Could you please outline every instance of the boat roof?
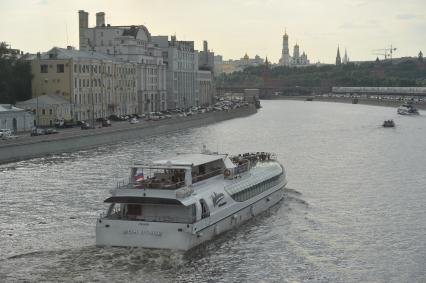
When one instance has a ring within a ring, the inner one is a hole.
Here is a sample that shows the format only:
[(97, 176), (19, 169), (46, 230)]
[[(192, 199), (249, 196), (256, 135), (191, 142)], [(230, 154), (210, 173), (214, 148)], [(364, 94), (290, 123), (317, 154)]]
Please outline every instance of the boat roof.
[[(227, 155), (223, 154), (180, 154), (176, 156), (166, 159), (158, 160), (154, 161), (147, 166), (152, 165), (157, 167), (164, 166), (197, 166), (215, 161), (219, 160), (223, 160)], [(136, 164), (134, 165), (146, 165), (148, 164)]]
[(179, 165), (188, 165), (197, 166), (208, 163), (218, 160), (222, 160), (225, 156), (226, 155), (219, 155), (199, 154), (181, 154), (174, 157), (167, 159), (154, 161), (153, 164), (158, 165), (166, 164)]

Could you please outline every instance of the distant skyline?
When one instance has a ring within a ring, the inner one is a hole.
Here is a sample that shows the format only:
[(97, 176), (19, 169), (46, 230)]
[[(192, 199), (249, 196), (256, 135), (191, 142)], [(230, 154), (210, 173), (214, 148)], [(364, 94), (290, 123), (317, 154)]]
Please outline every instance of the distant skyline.
[(393, 57), (416, 56), (421, 51), (426, 52), (426, 4), (425, 0), (332, 0), (184, 0), (157, 0), (153, 1), (137, 0), (123, 0), (119, 1), (105, 0), (76, 0), (72, 1), (56, 0), (0, 0), (0, 41), (4, 41), (16, 48), (33, 53), (46, 51), (55, 46), (62, 47), (69, 45), (78, 47), (78, 10), (85, 10), (90, 13), (89, 26), (95, 26), (95, 13), (102, 11), (106, 13), (106, 22), (112, 25), (145, 25), (152, 35), (169, 35), (176, 34), (178, 40), (193, 40), (198, 50), (202, 50), (202, 41), (207, 40), (211, 50), (227, 59), (240, 59), (246, 52), (252, 59), (256, 54), (275, 63), (280, 59), (284, 29), (288, 32), (291, 54), (294, 44), (299, 43), (301, 52), (306, 51), (311, 62), (334, 63), (338, 44), (343, 52), (346, 47), (351, 61), (374, 60), (373, 49), (389, 48), (392, 43), (397, 49)]

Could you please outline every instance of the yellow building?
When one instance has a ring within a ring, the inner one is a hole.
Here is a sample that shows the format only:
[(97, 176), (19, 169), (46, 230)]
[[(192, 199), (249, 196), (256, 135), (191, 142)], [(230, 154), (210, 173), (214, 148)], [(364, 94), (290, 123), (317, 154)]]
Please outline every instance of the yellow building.
[[(136, 68), (134, 64), (120, 60), (104, 54), (94, 52), (80, 51), (70, 48), (64, 49), (56, 47), (45, 53), (39, 55), (31, 62), (33, 75), (32, 86), (32, 97), (35, 98), (44, 95), (51, 97), (61, 97), (70, 104), (69, 117), (75, 120), (86, 120), (106, 117), (112, 114), (121, 115), (137, 113), (136, 78)], [(50, 124), (50, 119), (66, 119), (65, 114), (61, 115), (62, 111), (51, 110), (57, 116), (46, 118)]]

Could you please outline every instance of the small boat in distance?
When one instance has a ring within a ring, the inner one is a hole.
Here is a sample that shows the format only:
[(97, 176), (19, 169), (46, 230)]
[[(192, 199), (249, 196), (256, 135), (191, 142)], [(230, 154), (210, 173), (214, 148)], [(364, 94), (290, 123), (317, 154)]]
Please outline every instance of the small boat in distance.
[(96, 226), (96, 246), (120, 246), (183, 250), (188, 250), (222, 233), (239, 225), (276, 204), (283, 198), (284, 188), (287, 182), (284, 168), (276, 159), (274, 154), (264, 152), (248, 153), (231, 157), (226, 154), (219, 154), (205, 151), (201, 154), (186, 154), (149, 163), (135, 163), (132, 167), (128, 182), (120, 184), (104, 202), (111, 204), (106, 213), (98, 218)]
[(395, 124), (393, 120), (385, 120), (382, 125), (384, 127), (395, 127)]
[(419, 115), (419, 113), (417, 109), (415, 107), (412, 101), (407, 101), (397, 109), (397, 113), (401, 115)]

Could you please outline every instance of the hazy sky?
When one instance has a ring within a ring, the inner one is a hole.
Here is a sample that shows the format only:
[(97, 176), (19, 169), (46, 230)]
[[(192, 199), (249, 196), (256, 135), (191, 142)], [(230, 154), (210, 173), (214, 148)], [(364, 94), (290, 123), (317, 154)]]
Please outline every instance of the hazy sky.
[(256, 54), (276, 62), (281, 57), (282, 37), (285, 27), (290, 38), (290, 51), (297, 40), (302, 51), (306, 51), (311, 62), (319, 61), (329, 63), (335, 60), (337, 44), (347, 49), (351, 60), (364, 60), (375, 59), (372, 50), (388, 47), (392, 43), (397, 49), (396, 56), (416, 56), (421, 49), (426, 54), (426, 0), (242, 0), (119, 0), (0, 0), (0, 41), (6, 41), (16, 48), (29, 52), (46, 51), (54, 46), (64, 47), (68, 45), (78, 46), (78, 10), (82, 9), (89, 12), (89, 25), (95, 25), (95, 13), (101, 11), (106, 12), (106, 21), (112, 25), (121, 25), (144, 24), (153, 35), (167, 35), (176, 34), (178, 39), (195, 41), (197, 49), (201, 49), (203, 39), (208, 40), (210, 49), (228, 59), (241, 58), (246, 51), (251, 58)]

